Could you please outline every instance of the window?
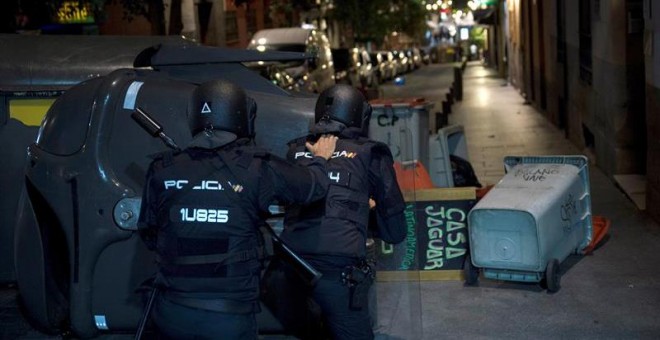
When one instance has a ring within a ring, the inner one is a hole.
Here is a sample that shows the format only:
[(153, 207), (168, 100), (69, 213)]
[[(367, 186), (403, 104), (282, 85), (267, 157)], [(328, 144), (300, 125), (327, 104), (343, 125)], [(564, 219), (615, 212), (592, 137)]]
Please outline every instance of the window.
[(252, 8), (248, 8), (246, 12), (247, 29), (250, 35), (254, 34), (257, 30), (257, 16), (256, 9)]
[(600, 0), (594, 0), (594, 10), (593, 8), (594, 18), (596, 20), (600, 20), (600, 16), (601, 2)]
[(592, 80), (592, 52), (591, 15), (590, 0), (579, 0), (579, 63), (580, 67), (579, 72), (580, 79), (591, 86)]
[(236, 11), (227, 11), (226, 14), (226, 41), (229, 42), (235, 42), (239, 40), (238, 33), (236, 14)]
[(562, 63), (566, 63), (566, 45), (565, 16), (565, 0), (558, 0), (556, 3), (556, 15), (557, 37), (557, 62)]

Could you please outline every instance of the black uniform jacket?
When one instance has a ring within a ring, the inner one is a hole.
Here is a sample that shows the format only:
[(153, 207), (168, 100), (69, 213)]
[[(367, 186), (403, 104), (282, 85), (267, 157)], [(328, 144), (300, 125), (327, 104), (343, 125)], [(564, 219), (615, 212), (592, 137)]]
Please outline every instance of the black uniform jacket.
[[(287, 207), (284, 224), (285, 228), (281, 238), (298, 253), (309, 258), (325, 255), (356, 258), (364, 258), (366, 254), (366, 242), (369, 219), (369, 197), (376, 201), (376, 225), (370, 227), (378, 237), (389, 243), (400, 243), (405, 237), (406, 230), (404, 213), (405, 205), (401, 192), (396, 180), (391, 152), (385, 144), (361, 137), (359, 131), (348, 128), (340, 132), (335, 153), (328, 163), (328, 176), (331, 182), (326, 199), (309, 204), (295, 204)], [(314, 161), (304, 149), (304, 141), (313, 137), (309, 136), (291, 142), (287, 158), (299, 164), (308, 164)]]
[(151, 249), (157, 252), (159, 263), (159, 274), (157, 278), (169, 293), (191, 298), (222, 299), (245, 302), (257, 302), (259, 282), (261, 237), (259, 230), (265, 212), (274, 201), (306, 204), (325, 196), (329, 181), (327, 176), (326, 159), (314, 156), (306, 166), (296, 165), (240, 141), (234, 141), (216, 130), (213, 136), (196, 138), (188, 148), (179, 153), (165, 154), (155, 159), (150, 166), (144, 190), (139, 225)]

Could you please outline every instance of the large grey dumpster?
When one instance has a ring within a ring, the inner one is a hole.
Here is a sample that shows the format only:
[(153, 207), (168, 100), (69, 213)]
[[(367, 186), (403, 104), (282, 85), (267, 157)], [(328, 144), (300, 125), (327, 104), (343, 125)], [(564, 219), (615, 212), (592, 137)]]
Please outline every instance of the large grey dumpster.
[[(504, 161), (507, 173), (470, 212), (468, 218), (471, 262), (467, 265), (483, 268), (484, 276), (491, 279), (530, 282), (541, 282), (547, 285), (548, 290), (553, 292), (559, 289), (559, 264), (572, 253), (580, 253), (590, 243), (592, 236), (592, 226), (588, 162), (585, 156), (537, 156), (533, 157), (506, 157)], [(479, 272), (466, 268), (467, 282), (474, 283)]]
[(370, 102), (373, 110), (369, 127), (369, 137), (385, 143), (390, 147), (395, 161), (404, 162), (419, 160), (425, 167), (429, 167), (429, 110), (433, 107), (433, 103), (421, 98), (402, 98), (397, 99), (377, 99)]

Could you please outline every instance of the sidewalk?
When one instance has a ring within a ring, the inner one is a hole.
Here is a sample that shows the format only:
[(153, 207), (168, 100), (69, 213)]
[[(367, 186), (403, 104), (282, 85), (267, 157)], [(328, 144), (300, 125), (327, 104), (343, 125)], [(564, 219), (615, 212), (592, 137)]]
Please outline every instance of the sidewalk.
[(450, 124), (463, 124), (467, 138), (470, 161), (482, 184), (496, 184), (504, 174), (502, 159), (508, 155), (541, 155), (545, 154), (564, 155), (582, 154), (571, 142), (564, 138), (563, 132), (555, 127), (531, 105), (525, 105), (524, 100), (516, 89), (497, 76), (496, 71), (471, 62), (464, 72), (464, 100), (456, 104), (452, 109), (454, 113), (449, 118)]
[[(551, 295), (534, 284), (494, 281), (480, 278), (479, 287), (464, 287), (461, 282), (421, 282), (423, 339), (447, 338), (457, 339), (513, 338), (517, 339), (660, 338), (660, 322), (657, 317), (660, 306), (660, 227), (636, 207), (599, 168), (590, 164), (590, 179), (593, 214), (603, 216), (611, 220), (610, 232), (604, 243), (589, 256), (570, 256), (561, 266), (561, 291)], [(495, 71), (471, 62), (464, 72), (464, 99), (453, 106), (449, 120), (450, 124), (462, 124), (465, 130), (471, 162), (482, 184), (496, 184), (504, 174), (502, 158), (508, 155), (573, 155), (582, 153), (557, 128), (531, 106), (525, 104), (517, 90), (496, 76)]]

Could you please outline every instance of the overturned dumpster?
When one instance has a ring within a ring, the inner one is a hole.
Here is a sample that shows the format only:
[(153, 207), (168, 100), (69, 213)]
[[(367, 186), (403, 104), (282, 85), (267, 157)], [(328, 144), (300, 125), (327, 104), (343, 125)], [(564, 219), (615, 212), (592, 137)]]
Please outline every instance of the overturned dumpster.
[(592, 224), (588, 161), (585, 156), (530, 156), (526, 157), (505, 157), (504, 162), (507, 173), (474, 207), (468, 216), (471, 261), (466, 262), (466, 281), (469, 285), (477, 282), (480, 268), (485, 277), (491, 279), (540, 283), (552, 293), (560, 289), (559, 265), (571, 254), (580, 254), (590, 244), (592, 237)]
[[(36, 141), (29, 146), (24, 177), (25, 186), (19, 200), (15, 237), (16, 276), (21, 300), (28, 318), (44, 332), (66, 332), (81, 338), (95, 337), (103, 333), (131, 332), (136, 329), (143, 311), (141, 295), (135, 290), (156, 271), (154, 255), (147, 250), (136, 231), (144, 177), (152, 155), (165, 150), (166, 146), (142, 130), (131, 118), (131, 113), (138, 107), (151, 114), (179, 145), (186, 145), (191, 138), (187, 126), (188, 95), (199, 83), (213, 79), (227, 79), (243, 86), (259, 106), (256, 122), (257, 142), (283, 156), (288, 141), (306, 132), (313, 117), (315, 96), (293, 96), (242, 65), (244, 61), (263, 60), (269, 56), (259, 52), (194, 46), (159, 45), (145, 50), (136, 57), (133, 68), (121, 68), (104, 76), (94, 77), (69, 89), (52, 104), (41, 125)], [(302, 58), (302, 54), (278, 53), (275, 58)]]
[(4, 161), (0, 168), (0, 186), (2, 193), (0, 200), (0, 283), (10, 283), (15, 281), (13, 254), (13, 243), (18, 197), (24, 185), (23, 172), (25, 164), (27, 147), (36, 140), (40, 124), (46, 112), (56, 99), (70, 88), (86, 80), (105, 75), (119, 68), (132, 67), (135, 57), (145, 48), (161, 43), (176, 45), (193, 45), (193, 43), (177, 37), (153, 36), (138, 37), (94, 36), (39, 36), (12, 34), (0, 34), (0, 44), (3, 48), (0, 58), (0, 143), (4, 146), (0, 150), (0, 158)]

